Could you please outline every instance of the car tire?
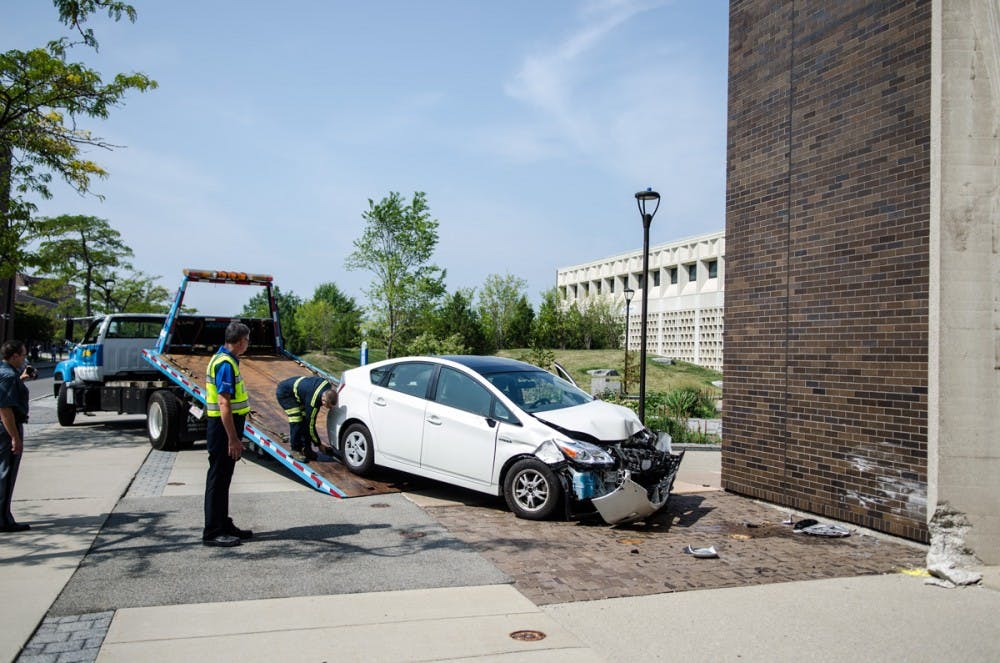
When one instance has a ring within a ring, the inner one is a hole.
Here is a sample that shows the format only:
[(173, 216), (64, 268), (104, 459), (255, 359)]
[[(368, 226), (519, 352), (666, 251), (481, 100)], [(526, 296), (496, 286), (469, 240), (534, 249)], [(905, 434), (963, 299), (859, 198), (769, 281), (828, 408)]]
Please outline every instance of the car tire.
[(57, 400), (57, 417), (59, 424), (65, 427), (72, 426), (75, 420), (76, 412), (75, 405), (67, 402), (67, 387), (63, 383), (59, 388)]
[(364, 476), (370, 473), (374, 466), (374, 450), (370, 432), (364, 425), (355, 423), (347, 427), (341, 437), (340, 448), (341, 459), (345, 466), (353, 473), (360, 476)]
[(507, 473), (504, 482), (504, 494), (508, 507), (517, 517), (530, 520), (543, 520), (549, 518), (558, 507), (562, 499), (563, 489), (558, 477), (546, 464), (535, 458), (525, 458), (515, 463)]
[(151, 445), (154, 449), (164, 451), (176, 451), (179, 445), (180, 411), (180, 404), (175, 395), (165, 389), (153, 393), (147, 406), (147, 431)]

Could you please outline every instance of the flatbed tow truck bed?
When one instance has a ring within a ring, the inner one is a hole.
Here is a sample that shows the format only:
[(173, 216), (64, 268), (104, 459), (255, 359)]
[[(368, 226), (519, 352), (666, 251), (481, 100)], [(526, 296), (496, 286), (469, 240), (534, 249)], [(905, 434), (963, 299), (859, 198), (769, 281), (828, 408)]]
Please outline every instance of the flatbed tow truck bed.
[[(240, 358), (240, 370), (250, 397), (251, 413), (247, 422), (263, 433), (257, 444), (265, 449), (268, 442), (275, 446), (269, 453), (308, 481), (308, 473), (316, 473), (344, 494), (332, 493), (339, 497), (351, 497), (398, 492), (403, 488), (403, 481), (381, 480), (363, 478), (353, 474), (338, 461), (325, 454), (319, 460), (303, 463), (292, 459), (287, 439), (288, 424), (286, 416), (274, 395), (277, 384), (284, 379), (308, 373), (296, 363), (284, 357), (264, 356), (245, 356)], [(197, 385), (203, 385), (208, 357), (200, 355), (162, 355), (158, 357), (167, 362)], [(317, 431), (324, 446), (330, 447), (324, 421), (317, 423)], [(316, 480), (312, 480), (313, 488), (322, 489)]]

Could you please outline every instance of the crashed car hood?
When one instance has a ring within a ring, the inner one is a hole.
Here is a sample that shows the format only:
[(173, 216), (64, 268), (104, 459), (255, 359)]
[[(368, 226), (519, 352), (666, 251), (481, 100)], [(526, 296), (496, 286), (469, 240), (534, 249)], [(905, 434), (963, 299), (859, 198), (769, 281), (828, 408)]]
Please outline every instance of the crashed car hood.
[(627, 439), (644, 428), (637, 415), (626, 407), (599, 400), (595, 400), (584, 404), (562, 409), (540, 412), (535, 415), (537, 419), (566, 431), (583, 433), (602, 441), (618, 441)]

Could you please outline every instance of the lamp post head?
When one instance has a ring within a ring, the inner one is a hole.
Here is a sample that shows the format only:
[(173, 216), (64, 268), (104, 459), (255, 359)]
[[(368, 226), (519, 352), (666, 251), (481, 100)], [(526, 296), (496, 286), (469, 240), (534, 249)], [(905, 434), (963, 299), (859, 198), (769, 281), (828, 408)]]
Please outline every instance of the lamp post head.
[(630, 302), (634, 296), (636, 291), (631, 288), (626, 288), (624, 291), (624, 295), (626, 302)]
[[(648, 227), (660, 204), (660, 194), (648, 187), (646, 190), (637, 192), (635, 196), (640, 213), (643, 221), (644, 227)], [(656, 201), (656, 204), (651, 213), (647, 211), (647, 204), (652, 201)]]

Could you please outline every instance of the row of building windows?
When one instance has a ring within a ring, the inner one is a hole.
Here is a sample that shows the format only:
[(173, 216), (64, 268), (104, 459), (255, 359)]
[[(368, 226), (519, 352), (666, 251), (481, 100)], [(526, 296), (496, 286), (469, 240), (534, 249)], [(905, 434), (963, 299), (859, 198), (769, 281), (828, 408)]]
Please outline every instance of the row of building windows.
[[(616, 276), (587, 283), (568, 285), (563, 295), (571, 299), (581, 296), (600, 295), (606, 291), (610, 294), (630, 288), (641, 290), (644, 286), (643, 274), (639, 272), (623, 276)], [(664, 275), (670, 284), (676, 286), (679, 282), (679, 266), (674, 266), (650, 272), (653, 287), (660, 287)], [(707, 279), (718, 279), (718, 260), (714, 259), (703, 263)], [(698, 262), (683, 265), (687, 276), (687, 282), (698, 282)]]

